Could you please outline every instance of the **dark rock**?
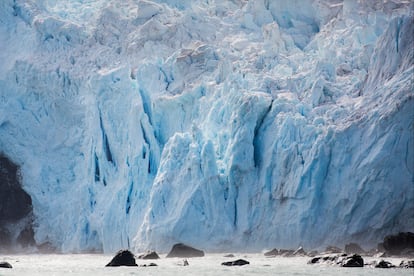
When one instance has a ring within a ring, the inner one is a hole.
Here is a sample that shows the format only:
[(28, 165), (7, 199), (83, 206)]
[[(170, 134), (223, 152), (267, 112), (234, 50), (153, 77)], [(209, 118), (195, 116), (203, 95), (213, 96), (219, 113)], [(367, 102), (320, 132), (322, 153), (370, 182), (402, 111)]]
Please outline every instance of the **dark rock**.
[(365, 254), (365, 251), (356, 243), (350, 243), (345, 245), (345, 252), (348, 254)]
[(308, 260), (308, 264), (312, 264), (319, 263), (321, 259), (321, 257), (316, 257), (312, 258), (309, 262)]
[(183, 262), (183, 266), (189, 266), (189, 263), (187, 259), (186, 258)]
[(238, 260), (226, 262), (224, 262), (220, 265), (231, 266), (241, 266), (249, 264), (249, 262), (245, 260), (241, 259), (238, 259)]
[(152, 267), (159, 266), (157, 264), (153, 263), (148, 263), (150, 264), (145, 264), (139, 266), (141, 267)]
[(357, 254), (355, 254), (349, 257), (346, 257), (342, 262), (342, 267), (362, 267), (364, 266), (364, 262), (363, 258), (359, 255)]
[(139, 256), (137, 257), (140, 259), (160, 259), (159, 255), (154, 251), (150, 251), (146, 253)]
[(233, 254), (226, 254), (228, 255), (224, 255), (224, 257), (235, 257), (235, 255)]
[(181, 243), (174, 245), (169, 253), (168, 252), (167, 258), (174, 257), (188, 258), (191, 257), (202, 257), (204, 256), (204, 252), (200, 250), (196, 249)]
[(308, 264), (324, 263), (331, 264), (337, 264), (337, 262), (340, 257), (339, 255), (328, 255), (324, 256), (319, 256), (312, 258), (309, 262), (308, 260)]
[[(31, 218), (32, 214), (32, 201), (30, 196), (22, 189), (20, 172), (19, 166), (15, 164), (7, 157), (0, 153), (0, 250), (5, 249), (9, 251), (17, 243), (24, 247), (34, 245), (34, 236), (32, 228), (32, 222)], [(19, 239), (16, 241), (16, 236)]]
[(382, 260), (376, 264), (375, 267), (376, 268), (393, 268), (396, 266), (394, 265), (390, 262)]
[(12, 265), (10, 263), (6, 262), (0, 262), (0, 268), (12, 268)]
[(396, 235), (390, 235), (385, 237), (383, 243), (384, 248), (386, 252), (392, 255), (400, 255), (404, 251), (414, 251), (414, 233), (410, 232), (401, 232)]
[(364, 266), (364, 262), (363, 258), (359, 255), (355, 254), (351, 256), (349, 256), (346, 254), (336, 254), (338, 255), (334, 255), (318, 256), (313, 258), (307, 263), (310, 264), (323, 263), (331, 265), (338, 265), (344, 267), (362, 267)]
[(400, 263), (399, 267), (404, 268), (414, 268), (414, 260), (404, 260)]
[(279, 250), (275, 248), (270, 251), (264, 253), (264, 256), (271, 257), (279, 255)]
[(11, 161), (6, 157), (0, 154), (0, 222), (16, 222), (21, 219), (27, 216), (32, 210), (32, 202), (30, 197), (21, 187), (19, 172), (19, 167)]
[(114, 267), (121, 266), (137, 266), (134, 255), (128, 250), (120, 250), (106, 266), (108, 267), (110, 266)]

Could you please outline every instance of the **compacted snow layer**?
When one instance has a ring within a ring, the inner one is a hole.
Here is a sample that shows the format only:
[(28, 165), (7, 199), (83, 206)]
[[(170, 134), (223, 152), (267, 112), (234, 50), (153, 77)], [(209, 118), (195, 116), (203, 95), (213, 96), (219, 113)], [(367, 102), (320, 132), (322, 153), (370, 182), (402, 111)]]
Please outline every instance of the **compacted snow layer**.
[(168, 250), (173, 243), (182, 242), (210, 250), (280, 248), (311, 248), (356, 241), (366, 246), (376, 244), (386, 234), (414, 230), (414, 188), (413, 5), (411, 1), (376, 1), (336, 0), (270, 1), (158, 0), (94, 1), (2, 0), (0, 7), (0, 151), (20, 166), (23, 185), (33, 202), (35, 240), (39, 244), (48, 243), (65, 252), (92, 250), (115, 251), (121, 248)]

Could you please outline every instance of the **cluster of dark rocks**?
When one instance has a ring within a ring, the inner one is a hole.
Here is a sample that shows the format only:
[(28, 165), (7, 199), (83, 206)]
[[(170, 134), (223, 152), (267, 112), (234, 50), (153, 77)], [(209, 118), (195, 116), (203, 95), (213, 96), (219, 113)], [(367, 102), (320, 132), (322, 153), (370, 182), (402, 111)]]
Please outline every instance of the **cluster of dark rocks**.
[(328, 264), (332, 264), (344, 267), (362, 267), (364, 266), (364, 262), (363, 258), (359, 255), (357, 254), (349, 255), (345, 253), (342, 254), (318, 256), (311, 259), (308, 263), (309, 264), (324, 263)]
[[(181, 243), (174, 245), (166, 257), (169, 258), (176, 257), (183, 258), (202, 257), (205, 255), (203, 251)], [(137, 266), (136, 259), (133, 253), (128, 250), (119, 250), (116, 254), (112, 259), (106, 266), (108, 267), (129, 266)], [(154, 251), (150, 251), (137, 257), (138, 259), (147, 260), (151, 260), (160, 259), (159, 255)], [(222, 265), (229, 266), (241, 266), (249, 264), (249, 262), (243, 259), (239, 259), (234, 261), (224, 262), (223, 261)], [(140, 266), (143, 267), (158, 266), (154, 263), (146, 264)], [(184, 258), (182, 266), (188, 266), (189, 264), (188, 260)], [(227, 255), (230, 257), (234, 257), (234, 255)]]
[[(200, 250), (194, 248), (181, 243), (174, 245), (168, 254), (167, 258), (175, 257), (186, 258), (196, 257), (200, 257), (204, 256), (204, 252)], [(138, 266), (135, 257), (133, 253), (128, 250), (119, 250), (110, 262), (106, 265), (107, 267), (128, 266)], [(160, 259), (159, 255), (154, 251), (149, 251), (137, 257), (138, 259), (147, 260), (153, 260)], [(140, 267), (148, 267), (157, 266), (157, 264), (153, 263), (145, 264)], [(186, 259), (182, 262), (184, 266), (190, 265)]]
[(408, 232), (402, 232), (395, 235), (387, 235), (382, 243), (378, 244), (377, 248), (366, 251), (359, 245), (356, 243), (352, 243), (346, 244), (344, 249), (333, 246), (328, 246), (324, 251), (320, 253), (316, 251), (307, 252), (301, 247), (295, 250), (287, 249), (279, 249), (275, 248), (263, 254), (268, 257), (277, 257), (275, 256), (287, 257), (304, 256), (313, 257), (307, 264), (312, 264), (321, 263), (346, 267), (363, 267), (364, 265), (379, 268), (391, 268), (395, 267), (406, 268), (414, 268), (414, 260), (404, 260), (397, 266), (388, 261), (383, 259), (365, 264), (362, 256), (376, 257), (380, 258), (391, 257), (414, 257), (414, 233)]
[(362, 267), (366, 266), (378, 268), (397, 268), (395, 267), (404, 268), (414, 268), (414, 260), (404, 260), (397, 266), (388, 261), (384, 260), (377, 261), (373, 261), (369, 263), (365, 263), (361, 255), (355, 254), (349, 255), (345, 253), (340, 254), (332, 255), (324, 255), (315, 257), (310, 260), (307, 264), (323, 264), (334, 265), (344, 267)]

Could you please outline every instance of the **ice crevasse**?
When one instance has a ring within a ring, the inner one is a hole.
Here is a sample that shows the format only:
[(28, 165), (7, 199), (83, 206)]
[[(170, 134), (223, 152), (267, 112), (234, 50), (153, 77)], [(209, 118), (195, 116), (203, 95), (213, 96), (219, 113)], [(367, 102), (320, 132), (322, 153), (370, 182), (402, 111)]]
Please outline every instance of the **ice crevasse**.
[(366, 1), (342, 0), (265, 1), (164, 0), (92, 1), (3, 0), (0, 4), (0, 152), (20, 167), (22, 186), (32, 199), (34, 241), (39, 245), (47, 243), (64, 252), (79, 252), (93, 250), (112, 252), (121, 248), (166, 250), (178, 241), (213, 251), (230, 249), (253, 250), (275, 247), (295, 247), (318, 248), (331, 244), (342, 245), (352, 240), (366, 246), (376, 245), (384, 235), (402, 231), (414, 231), (414, 178), (413, 5), (411, 1)]

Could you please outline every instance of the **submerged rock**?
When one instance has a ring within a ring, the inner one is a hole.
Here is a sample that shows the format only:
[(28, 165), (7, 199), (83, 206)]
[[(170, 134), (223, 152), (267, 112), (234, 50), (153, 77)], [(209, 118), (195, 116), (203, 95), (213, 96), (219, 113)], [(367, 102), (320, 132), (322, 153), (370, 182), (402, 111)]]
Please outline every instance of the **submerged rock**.
[(127, 266), (137, 266), (134, 255), (128, 250), (120, 250), (106, 266), (108, 267)]
[(224, 262), (220, 265), (231, 266), (241, 266), (249, 264), (251, 264), (247, 261), (242, 259), (238, 259), (238, 260), (226, 262)]
[(181, 243), (179, 243), (174, 245), (169, 253), (168, 252), (167, 258), (174, 257), (180, 257), (184, 258), (195, 257), (202, 257), (204, 256), (204, 252), (202, 251), (189, 246)]

